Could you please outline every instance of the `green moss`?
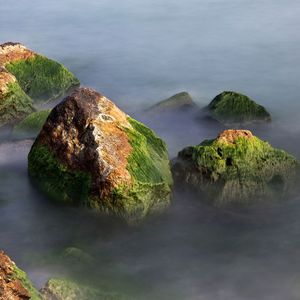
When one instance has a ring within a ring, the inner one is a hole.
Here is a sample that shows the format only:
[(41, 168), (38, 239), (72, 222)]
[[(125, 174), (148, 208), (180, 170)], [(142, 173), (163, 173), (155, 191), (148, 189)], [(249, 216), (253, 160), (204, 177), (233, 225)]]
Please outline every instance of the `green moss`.
[(46, 121), (47, 118), (51, 111), (51, 109), (46, 109), (48, 110), (37, 111), (39, 112), (34, 112), (29, 115), (19, 123), (15, 125), (13, 130), (13, 134), (18, 135), (25, 136), (23, 135), (33, 136), (33, 137), (37, 136)]
[(79, 85), (79, 82), (77, 78), (61, 64), (45, 57), (40, 55), (37, 55), (26, 60), (21, 60), (7, 64), (5, 66), (7, 70), (14, 74), (25, 93), (32, 98), (35, 102), (48, 101), (62, 96), (73, 86)]
[(133, 180), (133, 185), (130, 189), (122, 186), (114, 191), (114, 205), (118, 207), (118, 202), (123, 207), (125, 212), (131, 219), (138, 218), (142, 218), (150, 212), (160, 211), (169, 205), (170, 197), (170, 188), (172, 184), (172, 178), (166, 145), (161, 139), (157, 137), (153, 131), (141, 123), (129, 117), (128, 120), (134, 129), (126, 129), (132, 149), (132, 152), (128, 159), (127, 168)]
[(24, 92), (21, 88), (18, 83), (9, 83), (8, 86), (8, 92), (1, 98), (0, 96), (0, 126), (10, 125), (14, 124), (26, 116), (34, 111), (33, 104), (32, 106), (32, 101)]
[(153, 131), (141, 123), (129, 117), (128, 119), (134, 130), (126, 129), (129, 139), (129, 141), (133, 149), (128, 161), (128, 169), (132, 177), (138, 182), (151, 183), (155, 184), (163, 182), (172, 183), (167, 148), (165, 143), (161, 139), (157, 137)]
[(229, 91), (225, 91), (214, 98), (208, 107), (211, 111), (213, 118), (222, 123), (242, 123), (256, 121), (270, 121), (271, 117), (269, 113), (264, 107), (258, 104), (254, 101), (248, 97), (239, 93)]
[(150, 213), (160, 212), (170, 204), (170, 196), (172, 181), (168, 156), (166, 145), (161, 139), (157, 137), (153, 131), (141, 123), (129, 117), (127, 118), (133, 128), (131, 129), (125, 128), (132, 148), (132, 152), (128, 159), (127, 168), (132, 178), (133, 184), (130, 186), (119, 186), (113, 190), (109, 198), (101, 201), (96, 197), (90, 197), (89, 204), (93, 209), (104, 211), (108, 214), (112, 213), (120, 216), (126, 219), (129, 223), (134, 223), (140, 220)]
[(91, 184), (91, 176), (87, 173), (79, 171), (71, 171), (58, 160), (49, 150), (46, 146), (34, 144), (28, 156), (28, 168), (29, 174), (37, 183), (42, 190), (51, 197), (62, 203), (80, 204), (87, 202)]
[(14, 266), (13, 273), (13, 278), (19, 279), (22, 283), (24, 287), (29, 293), (31, 297), (30, 299), (33, 300), (41, 300), (40, 294), (39, 293), (34, 287), (24, 271), (23, 271), (16, 266)]
[(94, 288), (80, 284), (74, 281), (67, 279), (55, 278), (49, 280), (46, 285), (41, 291), (43, 295), (49, 295), (49, 294), (59, 300), (71, 299), (90, 300), (124, 300), (129, 298), (122, 295), (116, 293), (103, 291), (104, 290)]
[[(232, 201), (245, 203), (253, 200), (253, 198), (259, 199), (267, 195), (273, 195), (279, 192), (283, 193), (291, 182), (299, 165), (296, 159), (284, 151), (273, 148), (270, 144), (255, 137), (251, 138), (240, 137), (232, 144), (217, 139), (204, 142), (197, 146), (188, 147), (179, 152), (178, 157), (183, 163), (185, 167), (181, 170), (184, 178), (183, 181), (188, 182), (196, 189), (204, 191), (209, 191), (217, 204), (225, 203)], [(273, 188), (277, 186), (277, 191)]]

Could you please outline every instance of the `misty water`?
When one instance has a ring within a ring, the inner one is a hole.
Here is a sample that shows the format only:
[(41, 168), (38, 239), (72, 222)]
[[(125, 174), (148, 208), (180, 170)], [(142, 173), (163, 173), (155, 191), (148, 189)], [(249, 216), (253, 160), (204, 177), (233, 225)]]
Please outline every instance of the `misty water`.
[[(254, 134), (291, 153), (300, 159), (299, 139), (300, 135), (299, 109), (300, 47), (300, 3), (295, 0), (189, 0), (185, 1), (165, 0), (126, 0), (122, 1), (94, 0), (54, 0), (45, 2), (34, 0), (0, 0), (0, 42), (19, 41), (34, 50), (63, 63), (80, 79), (82, 85), (92, 87), (114, 100), (125, 111), (150, 126), (167, 141), (171, 159), (185, 146), (198, 143), (207, 138), (214, 138), (221, 129), (198, 121), (186, 114), (149, 116), (143, 113), (143, 109), (182, 90), (188, 90), (200, 107), (205, 105), (222, 90), (234, 90), (245, 93), (267, 107), (273, 117), (272, 125), (251, 127)], [(289, 300), (300, 298), (300, 198), (297, 193), (276, 203), (267, 203), (235, 211), (213, 208), (203, 204), (201, 200), (180, 192), (174, 194), (172, 205), (164, 214), (149, 218), (138, 226), (128, 226), (119, 220), (108, 218), (84, 209), (60, 206), (51, 202), (30, 185), (27, 174), (27, 156), (32, 141), (2, 141), (0, 146), (0, 245), (27, 273), (39, 289), (50, 277), (71, 277), (87, 284), (128, 295), (134, 299), (242, 300), (255, 299)], [(74, 263), (60, 258), (64, 249), (71, 246), (78, 247), (93, 257), (92, 261)]]

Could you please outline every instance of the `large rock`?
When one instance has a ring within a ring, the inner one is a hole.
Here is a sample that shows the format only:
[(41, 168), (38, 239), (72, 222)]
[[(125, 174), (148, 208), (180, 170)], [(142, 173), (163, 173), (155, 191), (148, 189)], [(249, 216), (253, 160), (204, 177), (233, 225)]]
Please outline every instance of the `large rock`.
[(215, 97), (208, 106), (208, 110), (212, 118), (223, 124), (236, 124), (259, 122), (267, 122), (271, 121), (271, 117), (269, 112), (262, 106), (258, 104), (254, 101), (245, 95), (231, 91), (225, 91)]
[(29, 173), (34, 182), (49, 195), (61, 202), (84, 205), (94, 209), (116, 214), (124, 217), (129, 220), (139, 219), (152, 212), (159, 211), (169, 205), (170, 197), (170, 187), (172, 182), (166, 145), (154, 132), (139, 122), (131, 118), (123, 112), (111, 101), (102, 95), (91, 89), (85, 88), (80, 88), (53, 109), (35, 142), (29, 154)]
[(7, 300), (24, 300), (28, 299), (35, 300), (41, 300), (40, 296), (37, 290), (35, 289), (25, 273), (17, 267), (13, 261), (2, 251), (0, 251), (0, 299)]
[(252, 135), (251, 131), (243, 130), (226, 130), (213, 140), (207, 140), (196, 146), (188, 147), (179, 152), (178, 156), (173, 163), (173, 169), (174, 179), (179, 185), (183, 185), (194, 191), (198, 192), (205, 199), (217, 206), (233, 203), (251, 203), (270, 198), (275, 199), (281, 196), (291, 188), (295, 183), (299, 167), (298, 161), (292, 156), (281, 150), (275, 149), (269, 144)]
[(15, 124), (27, 115), (34, 111), (33, 107), (33, 103), (37, 103), (46, 102), (64, 95), (70, 88), (79, 85), (78, 79), (61, 64), (45, 57), (33, 51), (18, 43), (5, 43), (0, 46), (0, 126)]
[(96, 289), (85, 285), (79, 284), (76, 282), (68, 279), (58, 278), (54, 278), (49, 280), (46, 284), (41, 290), (42, 299), (45, 300), (125, 300), (129, 298), (119, 294), (103, 291), (100, 289)]
[(169, 98), (162, 101), (154, 105), (147, 109), (147, 112), (151, 112), (155, 113), (160, 112), (174, 112), (189, 111), (197, 108), (197, 106), (190, 95), (186, 92), (181, 92), (179, 93), (174, 95)]

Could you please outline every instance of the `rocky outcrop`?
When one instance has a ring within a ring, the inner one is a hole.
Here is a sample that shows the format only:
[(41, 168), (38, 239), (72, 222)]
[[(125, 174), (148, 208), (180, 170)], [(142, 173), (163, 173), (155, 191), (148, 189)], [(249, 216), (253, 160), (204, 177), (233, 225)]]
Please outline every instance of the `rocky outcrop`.
[(45, 300), (105, 300), (124, 300), (129, 299), (122, 295), (115, 293), (107, 292), (87, 286), (78, 283), (68, 279), (55, 278), (49, 280), (46, 284), (41, 290), (42, 299)]
[(190, 95), (186, 92), (181, 92), (179, 93), (174, 95), (169, 98), (162, 101), (154, 105), (147, 109), (147, 112), (151, 113), (166, 112), (174, 112), (191, 111), (189, 110), (197, 109), (197, 106)]
[(248, 130), (226, 130), (213, 140), (207, 140), (196, 146), (191, 146), (186, 148), (179, 152), (178, 156), (173, 162), (173, 173), (175, 182), (182, 184), (189, 189), (196, 192), (211, 203), (217, 206), (232, 204), (246, 204), (256, 202), (266, 198), (269, 199), (277, 199), (289, 190), (295, 183), (299, 168), (299, 163), (294, 157), (281, 150), (275, 149), (268, 143), (263, 141), (256, 137)]
[(18, 43), (5, 43), (0, 46), (0, 127), (17, 123), (27, 115), (34, 111), (33, 104), (35, 103), (46, 102), (64, 95), (70, 88), (79, 85), (78, 79), (61, 64), (45, 57), (33, 51)]
[(13, 133), (15, 137), (30, 138), (35, 138), (38, 134), (42, 128), (47, 119), (47, 118), (51, 111), (51, 109), (46, 109), (48, 110), (43, 110), (36, 112), (34, 112), (29, 115), (16, 125), (15, 125), (13, 129)]
[(29, 280), (26, 274), (16, 266), (14, 262), (2, 251), (0, 251), (0, 300), (24, 300), (28, 299), (35, 300), (39, 300), (41, 299), (37, 291)]
[(87, 206), (97, 210), (116, 214), (130, 220), (140, 219), (152, 212), (159, 211), (169, 205), (170, 197), (170, 187), (172, 182), (166, 145), (154, 132), (141, 123), (131, 118), (123, 112), (111, 101), (104, 96), (91, 89), (85, 88), (80, 88), (53, 109), (35, 142), (29, 154), (29, 174), (34, 181), (44, 191), (52, 197), (61, 202)]
[(225, 91), (214, 98), (208, 106), (208, 111), (211, 117), (221, 123), (226, 125), (231, 124), (242, 124), (246, 123), (267, 122), (271, 121), (271, 116), (269, 112), (262, 106), (258, 104), (254, 101), (245, 95), (231, 91)]

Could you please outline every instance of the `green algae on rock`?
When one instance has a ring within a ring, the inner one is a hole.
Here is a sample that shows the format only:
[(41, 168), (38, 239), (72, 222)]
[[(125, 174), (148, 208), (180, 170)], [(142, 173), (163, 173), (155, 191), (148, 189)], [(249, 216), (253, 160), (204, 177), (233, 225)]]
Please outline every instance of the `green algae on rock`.
[(31, 113), (31, 114), (26, 117), (20, 122), (14, 126), (13, 132), (14, 136), (29, 137), (36, 137), (42, 128), (47, 119), (47, 118), (51, 111), (51, 109), (46, 109), (48, 110), (43, 110)]
[(19, 43), (6, 43), (1, 45), (0, 46), (0, 66), (4, 68), (14, 76), (25, 93), (36, 102), (44, 102), (63, 96), (71, 87), (79, 85), (78, 79), (68, 70), (61, 64), (46, 57), (36, 53)]
[(6, 126), (10, 126), (21, 120), (26, 116), (34, 111), (32, 100), (26, 95), (19, 85), (15, 77), (4, 69), (0, 67), (0, 127)]
[(31, 97), (35, 103), (42, 102), (46, 102), (57, 98), (64, 95), (71, 87), (80, 85), (78, 79), (68, 70), (61, 64), (46, 57), (38, 54), (25, 60), (20, 60), (8, 63), (4, 67), (16, 77), (20, 85), (27, 95)]
[(172, 181), (167, 150), (164, 142), (156, 136), (154, 132), (141, 123), (131, 118), (115, 106), (113, 102), (95, 91), (87, 88), (79, 88), (53, 109), (31, 149), (28, 157), (29, 163), (29, 173), (31, 177), (43, 191), (60, 202), (87, 206), (100, 211), (124, 217), (127, 221), (136, 221), (151, 213), (159, 212), (170, 204), (170, 189)]
[(231, 91), (225, 91), (214, 98), (208, 106), (208, 109), (210, 113), (212, 118), (223, 124), (238, 124), (256, 122), (267, 122), (271, 121), (271, 117), (269, 112), (262, 106), (258, 104), (254, 101), (245, 95)]
[(299, 163), (295, 158), (284, 151), (274, 148), (268, 143), (252, 135), (251, 131), (245, 130), (225, 130), (216, 139), (204, 141), (200, 145), (188, 147), (179, 152), (178, 156), (173, 163), (173, 169), (174, 181), (182, 184), (204, 196), (209, 202), (216, 206), (220, 206), (230, 204), (250, 204), (265, 199), (277, 198), (281, 196), (293, 186), (299, 169)]
[(25, 272), (18, 268), (12, 260), (2, 251), (0, 251), (0, 299), (18, 300), (23, 299), (40, 300), (41, 298), (39, 293), (34, 287), (31, 282), (28, 278)]
[(34, 111), (33, 104), (42, 103), (49, 101), (64, 95), (71, 88), (79, 85), (78, 79), (61, 64), (36, 53), (22, 45), (18, 43), (6, 43), (0, 45), (0, 127), (14, 125)]
[(41, 290), (42, 299), (45, 300), (80, 300), (124, 300), (129, 299), (124, 296), (117, 293), (103, 291), (103, 290), (83, 285), (69, 279), (53, 278), (48, 281), (45, 286)]
[(175, 111), (179, 112), (182, 111), (186, 111), (197, 108), (197, 106), (188, 92), (181, 92), (174, 95), (169, 98), (162, 101), (154, 105), (147, 109), (147, 112), (171, 112)]

